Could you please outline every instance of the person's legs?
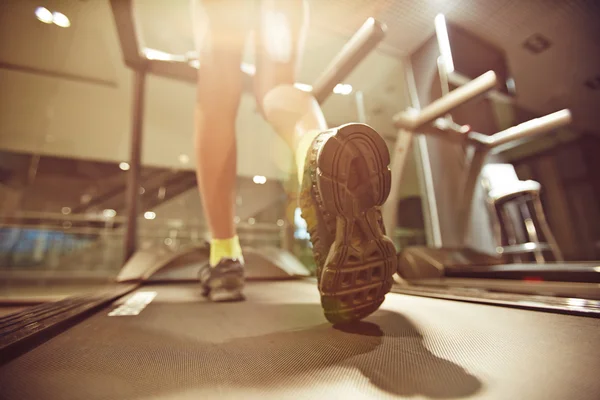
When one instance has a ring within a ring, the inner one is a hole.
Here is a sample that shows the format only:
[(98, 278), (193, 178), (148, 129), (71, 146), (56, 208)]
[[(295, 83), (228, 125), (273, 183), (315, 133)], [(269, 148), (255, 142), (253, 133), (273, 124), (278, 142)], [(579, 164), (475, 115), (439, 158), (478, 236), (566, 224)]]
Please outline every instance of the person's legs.
[(307, 223), (317, 267), (317, 275), (321, 300), (327, 319), (334, 323), (360, 320), (378, 309), (391, 286), (397, 263), (395, 248), (391, 240), (385, 236), (380, 209), (389, 194), (391, 178), (389, 168), (390, 157), (384, 140), (371, 128), (362, 124), (348, 124), (328, 131), (321, 109), (313, 96), (294, 87), (296, 68), (302, 48), (307, 11), (303, 0), (262, 0), (257, 49), (257, 96), (263, 115), (295, 152), (301, 189), (299, 198), (303, 216)]
[(255, 92), (259, 107), (265, 118), (294, 152), (298, 169), (298, 177), (301, 181), (306, 151), (317, 134), (327, 129), (327, 125), (321, 109), (315, 98), (308, 92), (295, 88), (297, 70), (301, 60), (306, 32), (308, 27), (308, 3), (304, 0), (261, 0), (260, 5), (259, 23), (256, 29), (256, 69)]
[[(229, 0), (191, 0), (195, 44), (199, 57), (200, 65), (197, 84), (197, 103), (195, 109), (195, 144), (197, 168), (197, 178), (206, 218), (212, 236), (209, 267), (201, 270), (200, 277), (205, 285), (205, 291), (215, 300), (219, 298), (226, 300), (241, 296), (242, 279), (239, 275), (243, 262), (241, 250), (234, 226), (236, 169), (236, 147), (235, 124), (242, 88), (242, 75), (240, 68), (244, 46), (248, 31), (251, 27), (247, 13), (242, 10), (243, 3)], [(225, 272), (214, 270), (225, 262), (224, 271), (234, 271), (235, 277), (228, 279)]]

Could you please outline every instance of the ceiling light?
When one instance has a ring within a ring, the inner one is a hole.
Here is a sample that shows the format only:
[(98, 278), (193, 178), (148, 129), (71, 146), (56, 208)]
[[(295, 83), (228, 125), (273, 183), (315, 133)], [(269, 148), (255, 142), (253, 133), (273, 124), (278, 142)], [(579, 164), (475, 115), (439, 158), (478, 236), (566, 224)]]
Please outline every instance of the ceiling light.
[(313, 88), (311, 85), (302, 83), (295, 83), (294, 86), (298, 89), (306, 92), (310, 92), (314, 89)]
[(255, 224), (256, 220), (255, 222), (255, 218), (252, 218), (252, 217), (248, 219), (248, 224), (252, 225)]
[(516, 88), (514, 79), (511, 77), (509, 77), (506, 81), (506, 85), (508, 90), (510, 93), (515, 94), (516, 92)]
[(284, 224), (284, 220), (280, 219), (277, 221), (277, 226), (282, 227)]
[(52, 17), (54, 24), (61, 27), (66, 28), (71, 26), (69, 18), (65, 15), (59, 12), (53, 12)]
[(143, 55), (149, 60), (171, 61), (178, 62), (186, 62), (191, 63), (191, 61), (187, 59), (187, 55), (180, 55), (168, 53), (160, 50), (149, 48), (143, 48), (142, 51)]
[(167, 53), (162, 51), (149, 48), (145, 48), (141, 50), (143, 51), (142, 52), (147, 59), (150, 60), (157, 60), (168, 61), (171, 59), (171, 55)]
[(103, 211), (103, 216), (106, 218), (111, 218), (115, 217), (117, 213), (116, 212), (114, 209), (106, 209), (104, 210)]
[(347, 84), (342, 84), (340, 83), (335, 86), (333, 90), (333, 93), (343, 95), (348, 95), (352, 93), (353, 88), (351, 85)]
[(156, 213), (151, 211), (146, 211), (144, 214), (144, 218), (148, 220), (152, 220), (156, 218)]
[(35, 11), (36, 18), (40, 21), (44, 23), (49, 24), (53, 22), (53, 16), (51, 12), (47, 9), (43, 7), (38, 7)]
[(248, 75), (254, 76), (256, 72), (256, 68), (255, 65), (250, 64), (243, 62), (242, 62), (240, 67), (242, 72), (246, 73)]
[(130, 169), (130, 165), (126, 162), (122, 162), (119, 164), (119, 168), (124, 171), (126, 171)]
[(63, 207), (61, 210), (62, 214), (66, 215), (70, 214), (72, 210), (71, 209), (70, 207)]
[(185, 154), (181, 154), (179, 157), (179, 161), (183, 164), (187, 164), (189, 161), (189, 156)]
[(264, 176), (261, 176), (257, 175), (253, 177), (253, 182), (256, 184), (265, 184), (267, 180), (268, 179)]

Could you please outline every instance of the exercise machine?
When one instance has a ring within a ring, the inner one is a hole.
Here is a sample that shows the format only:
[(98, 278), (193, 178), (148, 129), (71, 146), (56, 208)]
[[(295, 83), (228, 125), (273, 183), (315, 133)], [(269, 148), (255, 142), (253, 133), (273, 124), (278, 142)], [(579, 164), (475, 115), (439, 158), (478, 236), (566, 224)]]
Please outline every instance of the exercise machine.
[[(389, 233), (395, 228), (399, 189), (407, 157), (416, 136), (421, 150), (429, 137), (435, 137), (438, 151), (445, 143), (453, 149), (439, 159), (431, 159), (427, 151), (421, 151), (423, 206), (430, 246), (409, 247), (400, 251), (399, 258), (399, 279), (403, 284), (465, 287), (475, 284), (486, 290), (505, 290), (532, 293), (549, 293), (565, 296), (579, 296), (584, 290), (587, 296), (596, 299), (600, 298), (600, 292), (593, 286), (582, 290), (581, 285), (600, 282), (600, 274), (594, 263), (509, 263), (507, 253), (531, 250), (539, 254), (545, 247), (542, 243), (528, 242), (523, 245), (505, 248), (486, 239), (494, 239), (487, 221), (481, 219), (481, 214), (487, 214), (481, 177), (482, 169), (490, 159), (505, 151), (570, 123), (572, 118), (570, 111), (565, 109), (531, 120), (490, 135), (478, 133), (468, 125), (456, 124), (451, 113), (469, 102), (475, 102), (485, 96), (506, 101), (506, 96), (498, 92), (499, 80), (497, 74), (491, 70), (472, 80), (455, 72), (444, 17), (439, 15), (436, 19), (436, 34), (439, 54), (435, 67), (441, 87), (441, 96), (420, 110), (411, 108), (394, 116), (394, 123), (398, 131), (392, 162), (393, 183), (390, 196), (383, 209), (384, 223)], [(542, 229), (551, 249), (559, 249), (548, 225), (542, 224)], [(452, 193), (441, 207), (434, 194), (440, 190)], [(445, 231), (443, 241), (440, 226), (443, 222), (444, 226), (453, 228)], [(432, 163), (436, 164), (437, 176), (433, 179), (431, 169)], [(537, 286), (528, 285), (525, 281), (545, 282)], [(540, 219), (544, 218), (538, 203), (537, 214)], [(461, 167), (450, 166), (444, 167), (449, 161)], [(451, 91), (449, 82), (458, 87)], [(478, 212), (475, 220), (474, 209)]]
[(455, 189), (460, 193), (456, 206), (460, 245), (451, 248), (419, 247), (410, 247), (401, 251), (399, 255), (399, 273), (402, 278), (411, 281), (432, 280), (446, 278), (488, 277), (521, 278), (534, 276), (543, 279), (582, 282), (600, 282), (600, 276), (592, 263), (550, 264), (546, 265), (532, 264), (507, 265), (502, 256), (502, 247), (497, 254), (485, 253), (472, 248), (468, 244), (471, 213), (476, 187), (480, 182), (480, 174), (489, 154), (526, 139), (530, 140), (534, 137), (569, 123), (571, 119), (570, 110), (562, 110), (521, 124), (489, 136), (472, 131), (469, 126), (460, 126), (441, 116), (452, 111), (455, 107), (480, 95), (495, 86), (495, 73), (489, 72), (446, 95), (419, 112), (411, 110), (398, 114), (395, 119), (396, 126), (400, 129), (392, 163), (392, 171), (394, 179), (390, 197), (384, 208), (384, 222), (388, 231), (394, 228), (398, 186), (404, 170), (407, 153), (411, 146), (414, 132), (420, 132), (424, 135), (437, 135), (449, 141), (458, 141), (466, 148), (470, 148), (471, 154), (467, 163), (467, 173), (460, 179), (461, 185)]

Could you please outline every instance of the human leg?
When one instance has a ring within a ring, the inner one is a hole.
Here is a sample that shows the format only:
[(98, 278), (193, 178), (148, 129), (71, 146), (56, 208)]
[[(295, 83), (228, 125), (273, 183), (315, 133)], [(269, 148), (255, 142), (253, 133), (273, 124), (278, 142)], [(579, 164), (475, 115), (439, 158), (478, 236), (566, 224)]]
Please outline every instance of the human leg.
[(298, 179), (302, 180), (305, 155), (311, 142), (318, 133), (328, 128), (320, 106), (312, 94), (295, 87), (297, 70), (301, 59), (308, 22), (308, 6), (305, 0), (262, 0), (260, 4), (259, 23), (256, 29), (256, 67), (255, 91), (258, 104), (265, 118), (292, 150), (295, 157)]
[(389, 154), (384, 141), (372, 128), (362, 124), (348, 124), (328, 131), (321, 109), (313, 96), (294, 87), (296, 67), (302, 49), (303, 35), (306, 19), (299, 20), (306, 9), (303, 1), (269, 0), (263, 2), (261, 10), (261, 25), (258, 30), (257, 95), (264, 117), (295, 152), (300, 186), (300, 205), (310, 233), (317, 270), (317, 275), (322, 306), (329, 321), (336, 323), (361, 319), (378, 309), (390, 289), (397, 262), (395, 248), (391, 240), (385, 236), (380, 207), (387, 198), (390, 188)]
[(211, 241), (210, 261), (206, 268), (201, 269), (200, 276), (206, 292), (214, 300), (230, 300), (241, 297), (240, 289), (243, 283), (243, 259), (234, 223), (235, 206), (236, 160), (236, 147), (235, 124), (242, 88), (242, 75), (240, 69), (243, 49), (249, 26), (247, 15), (240, 10), (240, 2), (233, 2), (226, 0), (191, 0), (195, 45), (199, 56), (200, 64), (197, 83), (197, 101), (195, 109), (195, 145), (197, 169), (197, 178), (206, 218), (212, 236)]

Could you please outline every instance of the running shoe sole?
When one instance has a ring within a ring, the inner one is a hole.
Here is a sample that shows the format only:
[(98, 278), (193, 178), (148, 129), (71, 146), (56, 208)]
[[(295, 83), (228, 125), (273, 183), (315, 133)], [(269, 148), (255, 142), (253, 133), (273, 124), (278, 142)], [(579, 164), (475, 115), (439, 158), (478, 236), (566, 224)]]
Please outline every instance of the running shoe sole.
[[(314, 154), (307, 159), (314, 164), (307, 167), (313, 171), (313, 197), (322, 216), (322, 222), (328, 224), (330, 237), (334, 238), (318, 276), (321, 301), (326, 318), (334, 324), (360, 320), (377, 310), (383, 302), (393, 283), (392, 277), (397, 268), (397, 256), (394, 244), (385, 234), (380, 207), (387, 199), (391, 186), (390, 157), (388, 149), (380, 135), (369, 126), (362, 124), (347, 124), (333, 130), (324, 132), (313, 147)], [(323, 241), (316, 237), (316, 242)]]

